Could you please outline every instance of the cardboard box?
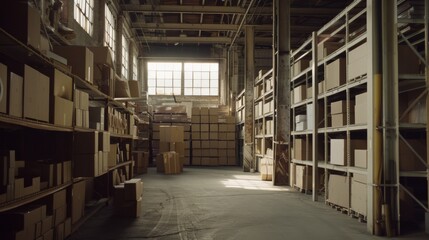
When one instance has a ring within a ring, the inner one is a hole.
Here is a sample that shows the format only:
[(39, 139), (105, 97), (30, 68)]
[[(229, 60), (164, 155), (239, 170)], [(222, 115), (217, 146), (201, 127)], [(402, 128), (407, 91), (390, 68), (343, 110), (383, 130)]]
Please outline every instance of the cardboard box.
[(293, 72), (292, 70), (293, 76), (295, 76), (299, 75), (299, 74), (310, 66), (310, 60), (308, 59), (302, 59), (298, 61), (292, 66)]
[(134, 201), (129, 201), (125, 202), (118, 206), (116, 206), (115, 213), (117, 215), (127, 217), (139, 218), (141, 216), (142, 202), (142, 198), (138, 199), (140, 200)]
[(328, 187), (328, 199), (327, 201), (334, 204), (343, 207), (348, 208), (351, 206), (349, 205), (350, 199), (350, 187), (349, 178), (345, 176), (336, 175), (334, 174), (330, 174), (329, 176)]
[(183, 126), (160, 126), (160, 141), (165, 142), (183, 142), (184, 140), (184, 130)]
[(61, 206), (56, 209), (54, 209), (54, 226), (58, 226), (65, 221), (67, 213), (67, 206), (65, 202), (64, 205)]
[(219, 126), (216, 122), (216, 124), (211, 123), (209, 129), (210, 127), (210, 132), (218, 132), (219, 130)]
[(200, 108), (198, 107), (193, 107), (192, 110), (192, 115), (194, 116), (201, 115), (200, 112)]
[(54, 107), (53, 120), (52, 122), (56, 125), (68, 127), (72, 127), (73, 119), (73, 102), (69, 100), (59, 97), (54, 97)]
[(193, 132), (192, 135), (192, 139), (199, 140), (201, 139), (201, 133), (199, 132)]
[(308, 122), (302, 121), (304, 122), (300, 122), (296, 123), (295, 131), (303, 131), (307, 129), (308, 128), (307, 123)]
[(317, 57), (318, 61), (319, 61), (330, 55), (330, 54), (334, 52), (342, 46), (341, 43), (334, 42), (330, 42), (324, 41), (326, 42), (319, 43), (317, 46)]
[(76, 132), (74, 136), (74, 152), (78, 154), (89, 154), (98, 153), (99, 149), (99, 141), (98, 136), (99, 138), (99, 134), (98, 130), (93, 132)]
[(60, 71), (56, 69), (53, 69), (52, 73), (50, 74), (51, 82), (53, 89), (52, 95), (58, 97), (72, 101), (73, 101), (73, 94), (72, 96), (73, 90), (73, 82), (72, 78)]
[(86, 182), (84, 181), (79, 181), (81, 182), (74, 183), (72, 189), (72, 201), (71, 220), (72, 224), (74, 224), (78, 222), (84, 215), (85, 206), (86, 188)]
[(209, 135), (210, 140), (218, 140), (219, 136), (218, 138), (218, 132), (210, 132)]
[(80, 97), (79, 101), (80, 103), (80, 108), (83, 110), (88, 111), (89, 109), (89, 94), (85, 92), (82, 91), (81, 90), (79, 95)]
[(301, 85), (293, 89), (293, 96), (294, 102), (292, 103), (298, 103), (306, 99), (306, 94), (307, 92), (306, 87), (305, 85)]
[(109, 148), (108, 159), (108, 167), (112, 167), (116, 166), (118, 159), (118, 144), (110, 144)]
[(346, 140), (344, 139), (331, 139), (330, 142), (330, 163), (334, 165), (340, 165), (345, 166), (347, 163)]
[(219, 112), (219, 108), (210, 108), (208, 109), (209, 111), (209, 115), (212, 116), (218, 116)]
[(368, 151), (365, 149), (355, 149), (354, 152), (354, 166), (357, 167), (363, 168), (367, 168), (367, 157)]
[(209, 128), (210, 124), (201, 124), (200, 127), (201, 132), (209, 132), (210, 128), (210, 126)]
[(260, 166), (261, 180), (266, 181), (270, 181), (272, 180), (273, 170), (273, 159), (271, 158), (262, 158), (260, 164)]
[(210, 139), (209, 136), (209, 132), (201, 132), (200, 134), (201, 138), (200, 136), (201, 140), (209, 140)]
[(125, 201), (137, 201), (142, 197), (143, 191), (143, 181), (142, 183), (141, 179), (130, 179), (132, 180), (125, 181), (124, 184), (124, 197)]
[(39, 50), (40, 48), (40, 41), (41, 37), (40, 32), (41, 27), (40, 16), (38, 9), (29, 6), (27, 2), (10, 1), (7, 6), (0, 9), (0, 27), (13, 36), (22, 42), (26, 45), (29, 45), (33, 48)]
[(65, 57), (68, 61), (68, 65), (72, 66), (72, 73), (85, 80), (93, 84), (94, 66), (94, 55), (89, 49), (84, 46), (57, 46), (55, 45), (53, 49), (55, 53), (61, 55), (59, 56)]
[(350, 51), (349, 50), (348, 57), (348, 76), (347, 78), (349, 81), (354, 79), (367, 73), (368, 65), (367, 67), (368, 62), (366, 57), (368, 54), (367, 44), (366, 42), (361, 45)]
[(225, 140), (235, 140), (235, 133), (228, 132), (227, 135), (227, 139)]
[(209, 116), (209, 122), (212, 123), (218, 123), (218, 116), (211, 116), (213, 115)]
[[(10, 76), (9, 89), (9, 115), (18, 117), (22, 117), (23, 115), (23, 78), (20, 76), (16, 74), (11, 72)], [(8, 92), (4, 92), (3, 95), (3, 101), (8, 96), (4, 94)], [(0, 64), (0, 72), (2, 72), (1, 68), (2, 64)], [(4, 80), (3, 79), (4, 76), (0, 76), (0, 79)], [(6, 86), (3, 83), (3, 86), (6, 90)], [(0, 103), (0, 108), (2, 108), (2, 103)], [(0, 112), (4, 112), (1, 109)]]
[(94, 177), (98, 176), (100, 172), (99, 167), (99, 155), (98, 150), (96, 153), (76, 154), (75, 153), (74, 162), (74, 176), (77, 177)]
[(201, 118), (198, 114), (198, 116), (192, 116), (191, 119), (191, 123), (195, 124), (196, 123), (200, 123), (201, 122)]
[(99, 132), (98, 141), (99, 144), (98, 149), (99, 151), (108, 152), (110, 151), (110, 132), (102, 131), (104, 132)]
[(323, 80), (319, 82), (318, 85), (318, 95), (320, 95), (324, 93), (325, 91), (325, 81)]
[(331, 117), (331, 127), (341, 127), (347, 125), (347, 114), (345, 113), (341, 113), (337, 114), (332, 114)]
[(342, 85), (345, 84), (346, 80), (346, 68), (345, 63), (346, 63), (344, 58), (340, 58), (327, 65), (326, 64), (325, 74), (326, 88), (328, 91), (332, 89)]
[(339, 101), (331, 102), (331, 109), (330, 113), (333, 114), (347, 113), (347, 109), (346, 100), (341, 100)]
[(353, 176), (351, 184), (351, 209), (358, 213), (363, 215), (366, 216), (367, 214), (367, 196), (366, 175), (363, 175), (354, 173)]
[(66, 190), (60, 190), (62, 191), (55, 192), (52, 196), (52, 209), (54, 210), (59, 208), (65, 204), (66, 202), (66, 197), (67, 193)]
[(354, 124), (366, 124), (367, 122), (367, 107), (368, 109), (367, 102), (367, 94), (366, 92), (355, 96), (356, 102), (355, 100), (356, 104), (354, 108), (355, 116), (354, 120), (355, 120)]
[(24, 67), (24, 101), (23, 114), (25, 118), (29, 118), (42, 121), (49, 122), (49, 95), (50, 84), (49, 77), (42, 74), (36, 70), (26, 65)]
[(0, 75), (1, 91), (2, 95), (0, 99), (0, 112), (5, 113), (7, 113), (8, 99), (8, 88), (9, 90), (8, 83), (8, 73), (7, 66), (1, 63), (0, 64)]
[(210, 117), (207, 115), (201, 115), (200, 120), (201, 123), (210, 123)]
[(312, 168), (307, 166), (296, 165), (295, 171), (295, 175), (296, 179), (295, 180), (295, 186), (301, 189), (302, 190), (312, 190)]
[(200, 115), (203, 116), (208, 116), (209, 115), (209, 111), (207, 107), (201, 107), (200, 110)]
[(46, 218), (42, 220), (42, 228), (41, 233), (42, 235), (49, 231), (53, 226), (53, 217), (52, 215), (50, 216), (46, 216)]
[(200, 132), (200, 128), (201, 130), (200, 126), (202, 125), (198, 124), (192, 124), (192, 132)]

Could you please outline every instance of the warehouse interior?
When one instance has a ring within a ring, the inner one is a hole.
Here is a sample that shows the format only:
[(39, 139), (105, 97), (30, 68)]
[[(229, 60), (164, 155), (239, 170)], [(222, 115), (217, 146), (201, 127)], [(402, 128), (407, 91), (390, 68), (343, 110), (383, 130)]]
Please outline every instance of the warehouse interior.
[(371, 239), (378, 237), (409, 239), (427, 239), (429, 232), (429, 207), (428, 112), (429, 0), (146, 0), (5, 0), (0, 11), (0, 239), (10, 240), (91, 239), (287, 239)]

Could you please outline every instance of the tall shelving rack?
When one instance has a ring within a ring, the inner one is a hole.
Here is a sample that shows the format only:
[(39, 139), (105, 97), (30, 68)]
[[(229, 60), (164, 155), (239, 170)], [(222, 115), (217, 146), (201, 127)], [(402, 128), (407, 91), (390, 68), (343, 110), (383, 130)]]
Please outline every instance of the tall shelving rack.
[(273, 70), (270, 70), (263, 74), (261, 69), (258, 77), (255, 79), (254, 90), (254, 128), (254, 156), (256, 165), (260, 171), (261, 169), (261, 159), (266, 158), (271, 164), (267, 165), (272, 167), (272, 161), (274, 156), (274, 140), (273, 142), (274, 134), (274, 117), (275, 113), (274, 108), (274, 89)]
[[(428, 192), (427, 123), (427, 63), (425, 58), (428, 54), (428, 50), (424, 43), (428, 41), (428, 20), (422, 12), (429, 13), (428, 0), (417, 4), (407, 1), (392, 1), (394, 12), (399, 18), (394, 21), (391, 26), (397, 28), (399, 46), (395, 46), (396, 58), (392, 72), (396, 72), (396, 77), (382, 81), (382, 77), (376, 68), (375, 55), (381, 53), (376, 57), (385, 60), (388, 47), (382, 44), (378, 45), (385, 36), (377, 32), (377, 22), (381, 21), (380, 13), (386, 6), (378, 6), (376, 2), (371, 0), (355, 0), (291, 54), (291, 113), (292, 125), (291, 140), (293, 144), (291, 173), (294, 177), (292, 186), (298, 185), (302, 190), (311, 191), (316, 198), (321, 192), (326, 203), (345, 209), (348, 213), (366, 221), (368, 231), (378, 234), (377, 225), (387, 219), (381, 209), (388, 206), (390, 215), (389, 223), (397, 234), (403, 229), (401, 224), (411, 219), (406, 217), (413, 215), (415, 221), (424, 222), (424, 217), (428, 218)], [(417, 58), (423, 64), (419, 71), (407, 66), (415, 63)], [(334, 183), (337, 176), (343, 183)], [(316, 85), (317, 95), (311, 94)], [(397, 91), (387, 90), (392, 85)], [(395, 112), (393, 119), (389, 119), (389, 115)], [(313, 166), (318, 174), (312, 173)], [(346, 196), (338, 199), (337, 194)], [(392, 98), (387, 97), (391, 92)]]
[(243, 161), (243, 153), (244, 141), (245, 123), (244, 125), (245, 117), (245, 90), (244, 90), (238, 94), (236, 98), (236, 104), (235, 108), (236, 114), (235, 113), (236, 119), (236, 123), (237, 143), (237, 147), (236, 145), (237, 152), (237, 156), (239, 160), (239, 165), (241, 165)]

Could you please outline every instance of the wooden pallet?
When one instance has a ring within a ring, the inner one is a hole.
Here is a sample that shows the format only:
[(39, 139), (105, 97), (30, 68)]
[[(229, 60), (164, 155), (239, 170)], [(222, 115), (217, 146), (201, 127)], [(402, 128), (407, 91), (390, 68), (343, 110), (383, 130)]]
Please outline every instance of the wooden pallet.
[(350, 211), (350, 209), (348, 208), (343, 207), (335, 204), (333, 203), (329, 203), (328, 201), (328, 205), (332, 207), (331, 208), (335, 209), (340, 212), (344, 214), (345, 214), (349, 215)]
[(367, 217), (355, 211), (351, 210), (350, 212), (350, 216), (353, 218), (359, 219), (357, 220), (362, 223), (366, 223), (367, 221)]

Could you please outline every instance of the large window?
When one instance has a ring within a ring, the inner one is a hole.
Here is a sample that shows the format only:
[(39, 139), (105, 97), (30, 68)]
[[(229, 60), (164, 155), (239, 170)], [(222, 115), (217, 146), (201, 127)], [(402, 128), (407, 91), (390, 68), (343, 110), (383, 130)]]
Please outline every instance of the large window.
[(133, 55), (133, 60), (132, 65), (133, 63), (132, 76), (133, 80), (138, 80), (138, 60), (137, 55), (135, 52)]
[(75, 0), (74, 9), (74, 18), (87, 33), (91, 35), (93, 34), (94, 13), (94, 0)]
[(116, 40), (115, 36), (116, 34), (115, 29), (116, 23), (115, 18), (112, 12), (106, 3), (105, 8), (105, 35), (104, 44), (111, 50), (113, 61), (115, 58), (115, 48)]
[(148, 94), (153, 95), (181, 95), (181, 84), (182, 66), (182, 62), (148, 62), (147, 66), (148, 80)]
[(184, 78), (184, 95), (211, 96), (217, 96), (219, 91), (219, 67), (218, 63), (184, 63), (184, 71), (185, 69)]
[(125, 35), (122, 35), (122, 61), (121, 66), (122, 64), (121, 72), (122, 76), (124, 79), (128, 79), (129, 77), (128, 72), (129, 74), (129, 65), (128, 67), (129, 61), (129, 44)]

